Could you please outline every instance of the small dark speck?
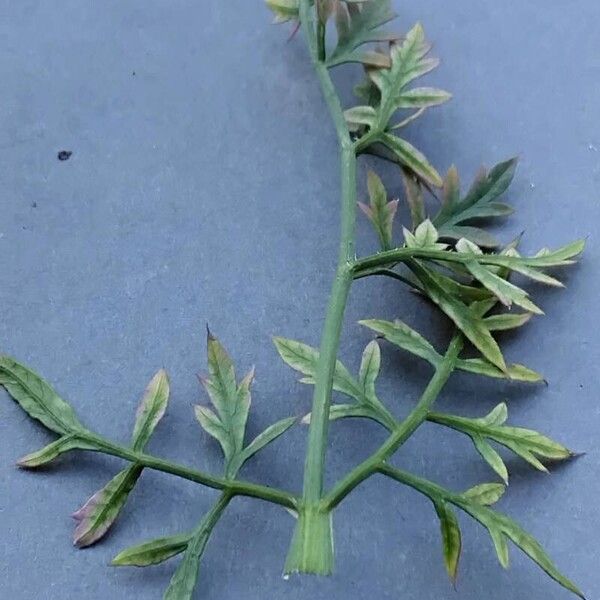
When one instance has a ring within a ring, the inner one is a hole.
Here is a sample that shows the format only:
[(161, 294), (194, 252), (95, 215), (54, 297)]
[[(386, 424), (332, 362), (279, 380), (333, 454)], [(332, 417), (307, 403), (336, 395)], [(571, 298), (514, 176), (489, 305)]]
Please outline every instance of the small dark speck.
[(132, 76), (136, 77), (134, 76), (136, 76), (136, 72), (134, 70), (132, 73)]
[(579, 388), (582, 389), (583, 389), (584, 385), (583, 387), (583, 384), (579, 384)]
[(59, 152), (58, 152), (57, 156), (58, 160), (62, 161), (66, 161), (67, 160), (71, 157), (72, 153), (72, 151), (63, 150)]
[(31, 203), (31, 207), (33, 208), (37, 208), (37, 201), (36, 203), (35, 201)]

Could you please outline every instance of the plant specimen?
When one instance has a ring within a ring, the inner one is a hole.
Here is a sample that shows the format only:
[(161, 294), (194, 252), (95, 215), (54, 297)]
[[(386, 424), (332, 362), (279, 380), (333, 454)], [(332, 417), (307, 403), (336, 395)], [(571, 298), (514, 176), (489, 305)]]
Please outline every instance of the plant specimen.
[[(36, 373), (8, 356), (0, 356), (0, 383), (29, 415), (60, 436), (55, 442), (19, 460), (21, 468), (36, 469), (73, 450), (90, 451), (115, 456), (129, 464), (75, 512), (74, 542), (81, 548), (95, 543), (109, 531), (145, 469), (161, 471), (222, 491), (217, 502), (194, 529), (125, 549), (113, 559), (113, 565), (146, 567), (182, 555), (164, 597), (168, 600), (191, 599), (198, 578), (200, 561), (215, 526), (235, 496), (253, 497), (284, 507), (295, 515), (295, 529), (285, 564), (285, 573), (331, 574), (334, 561), (332, 515), (347, 495), (375, 473), (415, 489), (432, 502), (440, 524), (443, 561), (451, 579), (456, 580), (462, 537), (455, 509), (464, 512), (487, 529), (502, 567), (509, 564), (509, 541), (516, 545), (559, 584), (583, 598), (577, 587), (560, 572), (537, 541), (509, 517), (490, 508), (504, 494), (508, 469), (493, 444), (500, 444), (540, 471), (548, 462), (569, 459), (574, 454), (564, 446), (533, 430), (506, 425), (508, 408), (503, 402), (485, 417), (444, 414), (435, 410), (435, 402), (454, 371), (524, 383), (543, 382), (542, 376), (523, 365), (507, 363), (493, 333), (518, 328), (542, 312), (523, 288), (509, 280), (516, 276), (560, 288), (562, 284), (547, 270), (572, 264), (583, 250), (583, 240), (552, 250), (544, 248), (532, 256), (521, 256), (516, 240), (502, 247), (484, 225), (513, 211), (501, 198), (513, 179), (517, 160), (511, 159), (479, 172), (467, 192), (462, 192), (456, 168), (451, 168), (443, 179), (420, 151), (399, 135), (404, 126), (451, 97), (447, 92), (415, 83), (437, 66), (420, 24), (402, 36), (389, 32), (386, 26), (394, 17), (389, 0), (266, 0), (279, 22), (296, 21), (302, 28), (311, 59), (333, 121), (340, 148), (341, 182), (341, 233), (339, 258), (319, 348), (278, 336), (274, 341), (281, 358), (302, 375), (301, 382), (314, 386), (312, 410), (302, 421), (309, 426), (303, 489), (299, 494), (246, 481), (238, 475), (245, 462), (296, 424), (294, 416), (274, 423), (250, 442), (246, 437), (253, 371), (238, 380), (233, 363), (220, 342), (207, 332), (208, 377), (200, 379), (213, 406), (196, 406), (195, 413), (200, 426), (219, 443), (224, 457), (222, 475), (210, 474), (156, 457), (144, 449), (167, 408), (170, 381), (162, 369), (151, 379), (139, 405), (130, 444), (115, 443), (81, 423), (73, 409)], [(391, 277), (440, 310), (453, 323), (454, 333), (441, 351), (406, 323), (370, 318), (359, 323), (376, 334), (364, 351), (358, 375), (352, 374), (337, 358), (343, 315), (353, 281), (374, 276)], [(500, 481), (483, 483), (465, 491), (452, 491), (390, 463), (394, 454), (426, 420), (466, 435)], [(323, 489), (329, 421), (350, 417), (372, 419), (390, 432), (385, 442), (330, 489)], [(400, 421), (376, 393), (380, 367), (381, 339), (429, 362), (433, 373), (407, 417)], [(357, 202), (356, 173), (357, 158), (367, 153), (395, 163), (403, 180), (412, 222), (404, 227), (402, 244), (393, 239), (398, 200), (390, 200), (381, 180), (373, 171), (368, 174), (368, 203)], [(364, 70), (364, 81), (355, 89), (359, 104), (344, 110), (329, 74), (332, 67), (355, 62)], [(372, 224), (382, 250), (358, 259), (355, 252), (355, 220), (359, 207)], [(333, 389), (347, 398), (345, 403), (332, 403)], [(441, 201), (435, 211), (425, 200), (428, 194)], [(335, 43), (327, 44), (327, 30), (335, 24)], [(476, 356), (463, 354), (468, 345)]]

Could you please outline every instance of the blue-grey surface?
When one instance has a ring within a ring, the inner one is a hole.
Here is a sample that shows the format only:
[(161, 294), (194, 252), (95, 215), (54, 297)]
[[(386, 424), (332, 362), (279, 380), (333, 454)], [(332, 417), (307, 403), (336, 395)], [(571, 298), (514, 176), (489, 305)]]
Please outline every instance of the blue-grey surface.
[[(257, 365), (251, 431), (285, 415), (305, 412), (311, 393), (277, 357), (269, 338), (274, 332), (317, 344), (337, 250), (338, 194), (336, 142), (300, 36), (285, 44), (290, 27), (274, 28), (260, 1), (118, 0), (0, 0), (0, 185), (0, 346), (43, 374), (76, 408), (84, 422), (121, 441), (128, 438), (137, 401), (149, 377), (163, 365), (171, 375), (173, 400), (151, 443), (151, 451), (208, 470), (218, 469), (219, 451), (193, 420), (192, 404), (204, 400), (194, 373), (205, 368), (204, 325), (208, 321), (242, 368)], [(478, 167), (518, 153), (522, 162), (509, 199), (519, 210), (499, 232), (504, 240), (525, 228), (524, 248), (530, 251), (591, 235), (583, 264), (565, 274), (567, 290), (535, 290), (548, 316), (536, 319), (517, 335), (504, 336), (507, 356), (545, 372), (550, 387), (525, 387), (456, 376), (440, 401), (445, 409), (477, 415), (508, 398), (512, 422), (542, 430), (588, 455), (548, 477), (511, 460), (511, 487), (500, 506), (538, 536), (558, 563), (592, 598), (599, 598), (600, 403), (597, 394), (600, 183), (600, 4), (595, 0), (575, 2), (469, 0), (397, 2), (402, 30), (421, 19), (443, 62), (431, 81), (454, 92), (454, 100), (411, 127), (408, 135), (442, 171), (455, 161), (466, 184)], [(196, 599), (391, 599), (538, 600), (570, 597), (515, 549), (510, 571), (501, 571), (486, 533), (466, 519), (458, 595), (451, 589), (443, 569), (437, 523), (431, 507), (415, 494), (378, 478), (363, 485), (335, 514), (337, 571), (330, 579), (280, 577), (294, 520), (284, 510), (251, 500), (236, 500), (215, 532), (202, 567)], [(70, 456), (37, 475), (16, 470), (14, 459), (52, 439), (2, 393), (0, 409), (0, 597), (15, 599), (160, 598), (177, 560), (146, 570), (111, 569), (107, 563), (120, 549), (147, 538), (189, 529), (209, 506), (215, 493), (156, 473), (146, 473), (109, 538), (89, 551), (72, 548), (70, 513), (117, 470), (118, 461), (91, 455)], [(425, 426), (396, 457), (401, 464), (456, 489), (494, 478), (465, 439), (452, 433)], [(391, 281), (357, 284), (348, 309), (341, 355), (354, 369), (369, 335), (354, 324), (359, 317), (401, 317), (426, 332), (445, 326), (443, 320)], [(299, 427), (244, 469), (248, 479), (299, 489), (306, 431)], [(400, 415), (407, 412), (429, 369), (386, 346), (381, 394)], [(346, 421), (332, 427), (328, 479), (348, 469), (384, 438), (375, 426)], [(358, 71), (344, 68), (336, 75), (347, 102)], [(361, 252), (375, 247), (373, 237), (362, 218), (359, 227)], [(391, 192), (401, 194), (400, 179), (392, 169), (382, 169)], [(60, 149), (74, 152), (68, 161), (57, 161)], [(360, 164), (361, 194), (367, 164)]]

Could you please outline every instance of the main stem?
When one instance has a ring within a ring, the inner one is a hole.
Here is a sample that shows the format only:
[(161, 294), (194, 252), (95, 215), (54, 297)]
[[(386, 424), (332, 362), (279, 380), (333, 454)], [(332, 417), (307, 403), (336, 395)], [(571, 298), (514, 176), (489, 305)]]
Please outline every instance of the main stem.
[(325, 320), (320, 346), (319, 357), (316, 374), (304, 474), (303, 493), (298, 519), (285, 567), (285, 572), (300, 572), (320, 574), (330, 574), (333, 564), (333, 547), (330, 512), (322, 512), (323, 482), (333, 378), (347, 299), (354, 275), (353, 268), (355, 257), (356, 185), (356, 151), (350, 139), (340, 102), (324, 61), (322, 30), (316, 30), (309, 0), (300, 0), (300, 17), (317, 75), (336, 130), (341, 149), (340, 162), (341, 188), (341, 230), (338, 260)]

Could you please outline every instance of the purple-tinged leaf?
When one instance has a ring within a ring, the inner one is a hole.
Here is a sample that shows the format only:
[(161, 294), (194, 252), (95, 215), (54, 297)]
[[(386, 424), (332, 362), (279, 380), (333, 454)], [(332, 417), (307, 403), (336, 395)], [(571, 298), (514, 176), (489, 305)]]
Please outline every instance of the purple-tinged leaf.
[(79, 547), (87, 547), (100, 540), (114, 523), (142, 472), (143, 468), (134, 464), (116, 475), (109, 483), (97, 492), (78, 510), (72, 516), (78, 523), (73, 536), (73, 543)]
[(391, 248), (393, 243), (393, 223), (398, 204), (398, 200), (387, 201), (387, 193), (381, 180), (374, 171), (368, 171), (368, 181), (367, 181), (369, 197), (369, 206), (359, 202), (359, 206), (363, 212), (370, 220), (376, 232), (383, 250), (387, 250)]

